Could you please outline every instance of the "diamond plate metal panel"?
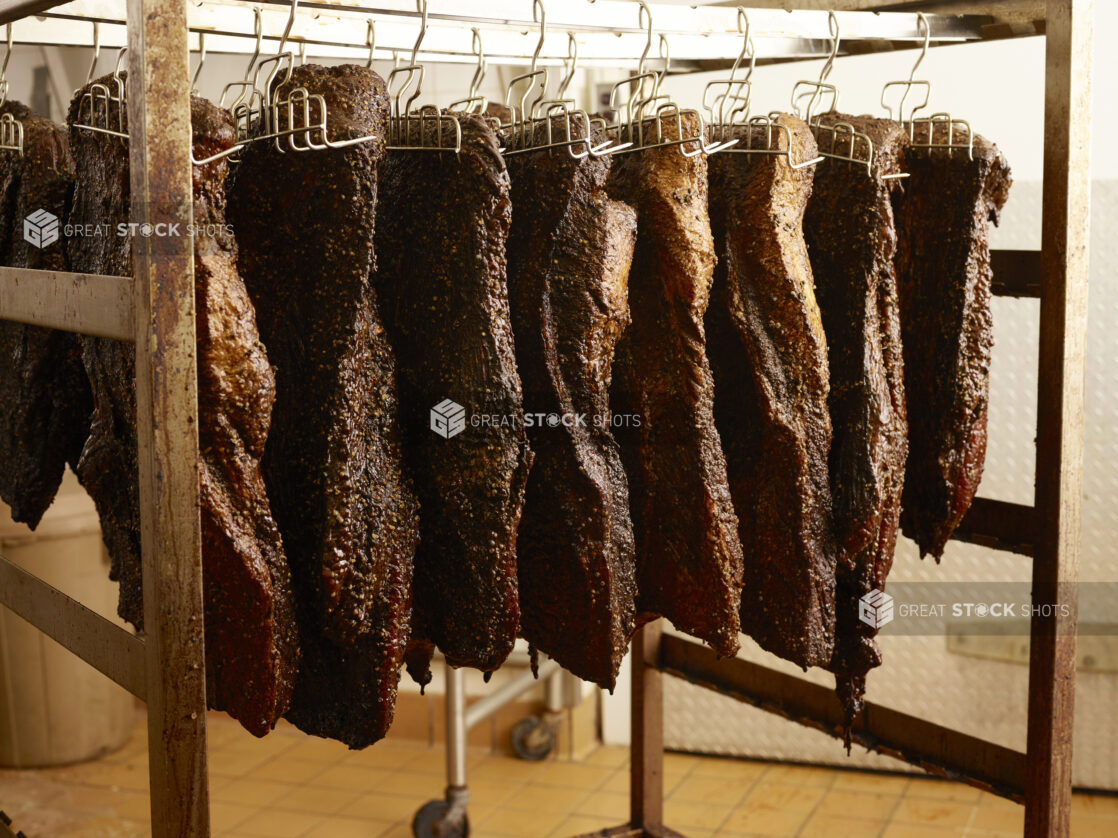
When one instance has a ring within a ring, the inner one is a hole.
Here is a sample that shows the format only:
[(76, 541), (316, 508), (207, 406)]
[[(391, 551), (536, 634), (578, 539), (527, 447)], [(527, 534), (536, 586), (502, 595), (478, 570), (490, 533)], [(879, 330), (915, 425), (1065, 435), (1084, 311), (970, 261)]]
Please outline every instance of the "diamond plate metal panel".
[[(1087, 379), (1086, 463), (1084, 483), (1082, 578), (1086, 581), (1118, 581), (1118, 468), (1118, 435), (1114, 424), (1118, 411), (1118, 287), (1110, 273), (1118, 258), (1118, 242), (1111, 233), (1118, 218), (1118, 181), (1094, 183)], [(1025, 743), (1028, 669), (1023, 665), (964, 657), (948, 653), (945, 637), (888, 636), (881, 639), (885, 664), (869, 676), (868, 698), (1022, 751)], [(995, 345), (992, 365), (989, 442), (981, 495), (1032, 505), (1033, 493), (1039, 305), (1037, 300), (996, 299), (994, 303)], [(667, 747), (705, 752), (903, 770), (909, 767), (892, 759), (857, 751), (849, 759), (838, 740), (678, 680), (668, 678), (665, 687), (665, 740)], [(1118, 727), (1113, 713), (1118, 704), (1118, 673), (1080, 673), (1078, 677), (1074, 777), (1077, 785), (1118, 790)], [(961, 599), (969, 582), (1029, 581), (1031, 559), (952, 541), (940, 565), (920, 559), (913, 543), (901, 539), (890, 582), (932, 581), (957, 583)], [(1037, 249), (1040, 237), (1041, 188), (1039, 182), (1017, 182), (992, 243), (996, 249)], [(795, 674), (804, 674), (747, 641), (743, 656)], [(814, 670), (803, 676), (818, 683), (833, 684), (831, 675)]]

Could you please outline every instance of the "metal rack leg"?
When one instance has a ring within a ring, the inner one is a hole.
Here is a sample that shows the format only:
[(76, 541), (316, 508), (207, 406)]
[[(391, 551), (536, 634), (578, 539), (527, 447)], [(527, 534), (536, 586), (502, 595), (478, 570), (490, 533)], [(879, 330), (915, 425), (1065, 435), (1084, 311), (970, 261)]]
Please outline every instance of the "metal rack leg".
[(662, 627), (660, 620), (641, 627), (635, 635), (632, 642), (630, 821), (632, 827), (647, 832), (661, 829), (663, 825), (663, 741), (662, 674), (653, 666), (658, 656)]
[(132, 212), (134, 222), (177, 224), (182, 236), (136, 237), (133, 244), (136, 302), (136, 395), (145, 629), (151, 814), (153, 838), (209, 838), (205, 721), (206, 708), (200, 523), (198, 509), (198, 458), (193, 255), (189, 226), (192, 221), (191, 120), (185, 0), (127, 0), (130, 74), (128, 80)]
[(1042, 254), (1043, 276), (1040, 324), (1036, 491), (1035, 500), (1037, 539), (1033, 569), (1033, 603), (1066, 605), (1065, 613), (1035, 614), (1032, 620), (1028, 719), (1025, 835), (1029, 838), (1065, 838), (1070, 835), (1071, 788), (1078, 561), (1081, 533), (1082, 449), (1089, 220), (1093, 0), (1047, 0)]

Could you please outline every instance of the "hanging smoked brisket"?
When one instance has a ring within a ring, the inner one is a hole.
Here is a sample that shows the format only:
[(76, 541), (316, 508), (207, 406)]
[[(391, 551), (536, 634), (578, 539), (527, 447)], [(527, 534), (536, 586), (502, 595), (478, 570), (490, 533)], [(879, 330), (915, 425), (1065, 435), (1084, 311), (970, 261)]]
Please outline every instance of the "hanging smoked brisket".
[[(636, 545), (639, 613), (665, 616), (678, 628), (704, 640), (719, 654), (731, 655), (737, 651), (742, 577), (742, 550), (726, 475), (726, 465), (713, 415), (713, 383), (705, 349), (704, 319), (715, 260), (708, 213), (707, 161), (704, 155), (685, 157), (677, 144), (620, 154), (611, 172), (610, 194), (637, 209), (638, 230), (629, 281), (631, 325), (618, 342), (610, 401), (614, 416), (632, 420), (633, 425), (615, 427), (630, 485), (630, 506)], [(663, 120), (666, 140), (699, 133), (699, 119), (687, 113), (679, 121)]]
[[(508, 156), (514, 209), (508, 244), (508, 284), (518, 366), (525, 392), (525, 411), (534, 418), (527, 432), (536, 459), (529, 475), (517, 546), (522, 637), (577, 676), (611, 690), (635, 626), (635, 562), (627, 480), (609, 424), (608, 396), (614, 348), (628, 322), (627, 281), (636, 233), (636, 215), (629, 206), (609, 199), (604, 190), (612, 159), (585, 155), (576, 160), (564, 147)], [(586, 137), (582, 124), (555, 116), (552, 136)], [(545, 125), (538, 125), (537, 142), (546, 142)]]
[[(135, 391), (134, 386), (135, 344), (106, 338), (82, 336), (82, 358), (92, 392), (93, 410), (89, 434), (74, 471), (96, 505), (103, 537), (111, 561), (110, 578), (119, 583), (118, 614), (140, 630), (143, 624)], [(88, 116), (90, 104), (82, 98), (95, 85), (117, 85), (112, 76), (101, 77), (75, 93), (68, 115), (70, 146), (77, 174), (65, 221), (95, 235), (71, 236), (64, 240), (66, 265), (70, 271), (118, 276), (132, 276), (131, 238), (117, 234), (117, 225), (130, 222), (130, 176), (128, 140), (109, 135), (79, 130), (74, 124), (81, 107)], [(118, 103), (101, 99), (95, 117), (112, 125), (127, 124), (127, 114)]]
[(792, 169), (786, 154), (796, 163), (816, 157), (816, 142), (805, 122), (782, 114), (771, 131), (765, 128), (738, 129), (739, 147), (746, 148), (747, 130), (753, 130), (752, 147), (779, 150), (785, 154), (720, 153), (710, 159), (710, 212), (718, 262), (705, 322), (715, 389), (714, 412), (725, 455), (745, 561), (741, 611), (742, 629), (764, 648), (805, 668), (827, 665), (835, 649), (835, 556), (828, 463), (831, 442), (827, 348), (803, 232), (803, 216), (812, 188), (814, 166)]
[[(973, 139), (973, 159), (965, 148), (949, 152), (916, 150), (905, 159), (909, 175), (897, 208), (898, 247), (897, 260), (907, 397), (909, 408), (909, 456), (906, 471), (901, 522), (904, 533), (917, 542), (922, 555), (941, 557), (946, 543), (970, 507), (982, 475), (985, 454), (992, 333), (989, 225), (997, 222), (1011, 183), (1010, 169), (997, 147), (977, 134)], [(916, 142), (927, 142), (927, 126), (918, 126)], [(969, 137), (957, 127), (953, 141), (965, 145)], [(935, 142), (946, 142), (947, 127), (941, 124)]]
[[(74, 333), (0, 320), (0, 496), (11, 508), (12, 518), (35, 528), (57, 492), (67, 463), (76, 463), (88, 434), (92, 398), (81, 358), (81, 340)], [(6, 102), (0, 110), (23, 124), (24, 155), (0, 150), (0, 265), (41, 270), (65, 270), (61, 239), (42, 246), (28, 241), (24, 233), (25, 219), (42, 210), (51, 214), (60, 225), (74, 172), (65, 126), (35, 115), (19, 102)]]
[(243, 153), (230, 201), (230, 216), (240, 244), (240, 268), (257, 311), (262, 338), (276, 369), (276, 403), (264, 460), (265, 479), (292, 569), (302, 657), (288, 718), (304, 731), (363, 747), (383, 737), (391, 721), (399, 672), (409, 632), (413, 559), (418, 536), (416, 499), (403, 470), (397, 423), (396, 360), (382, 325), (378, 299), (371, 286), (379, 163), (384, 153), (387, 104), (383, 79), (363, 67), (306, 65), (294, 68), (291, 79), (279, 87), (279, 98), (299, 87), (325, 98), (329, 140), (373, 139), (333, 150), (280, 152), (272, 141), (255, 142)]
[[(254, 311), (236, 267), (237, 245), (225, 222), (225, 160), (194, 167), (194, 251), (199, 381), (200, 492), (203, 557), (207, 689), (209, 706), (227, 711), (257, 736), (269, 732), (288, 705), (298, 656), (290, 573), (260, 472), (274, 395), (274, 376), (257, 334)], [(84, 337), (84, 362), (93, 387), (94, 411), (90, 435), (77, 466), (77, 474), (97, 505), (115, 576), (121, 582), (120, 614), (139, 628), (143, 618), (139, 542), (134, 345), (109, 339)], [(68, 217), (72, 224), (111, 225), (101, 236), (68, 239), (66, 253), (72, 270), (121, 276), (131, 274), (131, 239), (117, 234), (116, 223), (129, 220), (129, 162), (127, 141), (74, 128), (82, 94), (80, 90), (70, 108), (70, 140), (78, 173)], [(229, 113), (198, 97), (191, 97), (193, 154), (198, 160), (232, 147), (235, 135)]]
[[(519, 620), (515, 546), (531, 457), (525, 435), (521, 385), (515, 362), (506, 283), (506, 242), (510, 221), (509, 177), (493, 130), (481, 116), (460, 114), (461, 152), (390, 150), (382, 163), (382, 196), (376, 233), (377, 265), (375, 285), (382, 299), (385, 323), (400, 364), (400, 418), (408, 462), (420, 501), (421, 538), (415, 561), (415, 616), (409, 670), (423, 682), (429, 640), (439, 647), (449, 663), (489, 672), (500, 666), (513, 646)], [(433, 120), (423, 130), (436, 131)]]
[[(830, 664), (849, 724), (861, 709), (867, 671), (880, 664), (880, 653), (873, 638), (877, 630), (859, 619), (859, 598), (873, 590), (883, 589), (895, 548), (907, 449), (907, 431), (895, 264), (896, 237), (891, 196), (900, 181), (884, 177), (901, 171), (906, 132), (899, 122), (829, 113), (820, 117), (824, 127), (845, 123), (869, 137), (874, 147), (872, 172), (863, 164), (828, 159), (819, 166), (803, 224), (828, 346), (830, 381), (830, 411), (833, 433), (830, 461), (831, 488), (838, 548), (835, 651)], [(850, 140), (840, 135), (837, 148), (846, 151)], [(864, 154), (864, 142), (856, 141), (855, 154)], [(830, 140), (825, 127), (819, 145)]]

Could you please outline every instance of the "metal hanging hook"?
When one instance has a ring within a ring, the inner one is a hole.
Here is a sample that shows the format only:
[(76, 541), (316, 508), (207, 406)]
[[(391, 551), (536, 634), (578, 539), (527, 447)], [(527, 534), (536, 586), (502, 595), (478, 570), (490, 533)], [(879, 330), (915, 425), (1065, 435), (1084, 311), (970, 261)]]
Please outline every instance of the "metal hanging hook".
[(640, 76), (644, 73), (645, 64), (648, 55), (651, 49), (653, 37), (653, 24), (651, 12), (645, 0), (639, 0), (638, 26), (646, 30), (646, 43), (639, 60), (638, 64), (637, 75)]
[[(838, 21), (834, 12), (828, 12), (828, 26), (832, 41), (830, 53), (821, 70), (817, 81), (798, 81), (793, 89), (792, 104), (794, 112), (803, 119), (810, 123), (820, 103), (824, 101), (824, 97), (830, 96), (829, 109), (837, 108), (837, 88), (826, 81), (832, 71), (841, 41)], [(800, 107), (805, 99), (806, 107)]]
[(95, 21), (92, 23), (94, 35), (93, 42), (93, 54), (87, 76), (86, 85), (92, 82), (97, 63), (99, 59), (101, 47), (100, 40), (100, 33), (99, 22)]
[(284, 52), (295, 21), (297, 10), (299, 0), (292, 0), (289, 16), (277, 51), (277, 55), (281, 54)]
[(909, 83), (914, 80), (916, 73), (926, 56), (930, 45), (930, 28), (926, 16), (923, 12), (918, 12), (918, 31), (922, 28), (924, 35), (921, 50), (910, 72), (909, 79)]
[(199, 78), (206, 60), (205, 32), (198, 32), (199, 44), (199, 61), (191, 82), (191, 88), (196, 91)]
[(544, 45), (546, 34), (546, 11), (542, 0), (533, 0), (533, 21), (539, 23), (539, 38), (533, 55), (529, 72), (534, 74), (537, 68), (537, 64), (539, 57)]
[(832, 11), (828, 13), (828, 26), (832, 41), (832, 45), (830, 53), (826, 62), (820, 72), (819, 81), (821, 83), (825, 82), (831, 73), (838, 51), (840, 43), (840, 35), (838, 21), (835, 13)]
[(573, 32), (568, 32), (568, 52), (567, 57), (564, 61), (565, 73), (557, 92), (557, 98), (562, 101), (572, 81), (577, 68), (578, 54), (577, 42)]
[(248, 82), (252, 77), (253, 70), (262, 50), (263, 35), (262, 14), (262, 9), (258, 6), (254, 6), (254, 26), (255, 46), (247, 68), (246, 67), (245, 81)]
[(486, 61), (480, 31), (477, 27), (472, 27), (472, 50), (477, 59), (477, 66), (470, 85), (469, 94), (469, 100), (476, 99), (482, 82), (486, 72)]
[(666, 76), (670, 70), (670, 49), (666, 35), (662, 33), (659, 36), (658, 50), (660, 59), (664, 62), (664, 66), (657, 74), (652, 93), (653, 99), (658, 97), (662, 81)]
[(737, 6), (737, 25), (738, 31), (742, 36), (742, 48), (731, 69), (729, 80), (732, 83), (737, 81), (737, 75), (743, 62), (748, 58), (750, 66), (743, 82), (749, 82), (755, 67), (756, 59), (754, 46), (750, 34), (750, 25), (747, 13), (743, 7)]
[[(425, 37), (428, 24), (428, 15), (427, 0), (417, 0), (417, 10), (420, 16), (420, 30), (412, 50), (411, 61), (411, 65), (416, 65), (420, 47)], [(419, 91), (417, 89), (417, 96)]]
[(306, 61), (306, 55), (307, 45), (305, 40), (299, 42), (299, 67), (304, 66)]
[(375, 22), (371, 17), (367, 21), (367, 27), (366, 44), (368, 48), (368, 54), (366, 64), (366, 68), (371, 69), (373, 65), (374, 58), (375, 38)]
[(2, 65), (0, 65), (0, 104), (2, 104), (7, 91), (8, 84), (7, 83), (6, 74), (12, 50), (13, 44), (12, 26), (9, 22), (6, 26), (6, 50)]
[(924, 94), (923, 100), (918, 104), (913, 105), (908, 116), (908, 122), (914, 118), (915, 113), (927, 106), (930, 96), (931, 82), (924, 80), (915, 80), (916, 73), (927, 54), (930, 44), (930, 26), (924, 13), (918, 13), (918, 30), (923, 32), (923, 40), (920, 51), (913, 65), (907, 80), (886, 82), (882, 89), (881, 100), (882, 107), (886, 109), (891, 119), (894, 115), (894, 108), (886, 102), (890, 88), (903, 87), (904, 89), (896, 108), (896, 119), (902, 122), (906, 121), (904, 107), (915, 87), (923, 88)]

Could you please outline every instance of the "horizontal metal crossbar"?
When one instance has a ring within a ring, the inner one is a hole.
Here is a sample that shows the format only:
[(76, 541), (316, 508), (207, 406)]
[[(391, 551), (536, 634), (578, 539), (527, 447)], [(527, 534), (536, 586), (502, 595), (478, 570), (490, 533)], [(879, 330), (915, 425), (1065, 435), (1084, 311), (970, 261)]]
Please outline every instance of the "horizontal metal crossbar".
[[(1026, 758), (1025, 754), (868, 701), (850, 733), (852, 741), (874, 751), (899, 759), (942, 777), (960, 781), (1022, 803), (1024, 799)], [(844, 711), (833, 689), (739, 658), (721, 658), (705, 646), (677, 636), (663, 635), (657, 668), (664, 672), (842, 739), (844, 732)]]
[(136, 696), (144, 700), (146, 693), (144, 641), (0, 555), (0, 603)]
[(60, 329), (94, 336), (133, 341), (135, 333), (133, 291), (135, 282), (129, 277), (121, 277), (0, 267), (0, 319)]
[(975, 498), (968, 512), (952, 536), (956, 540), (1029, 556), (1033, 556), (1035, 540), (1035, 509), (1031, 506), (984, 498)]

